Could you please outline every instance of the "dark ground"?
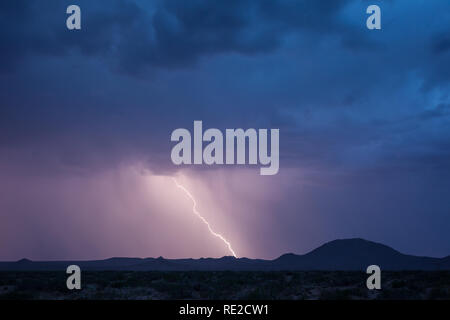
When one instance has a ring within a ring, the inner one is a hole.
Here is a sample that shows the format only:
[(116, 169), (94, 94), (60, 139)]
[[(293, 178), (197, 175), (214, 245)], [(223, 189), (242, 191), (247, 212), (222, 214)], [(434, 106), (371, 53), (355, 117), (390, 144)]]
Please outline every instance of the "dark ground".
[(222, 299), (226, 300), (235, 299), (365, 299), (450, 299), (450, 271), (422, 272), (382, 272), (382, 290), (367, 290), (366, 285), (367, 274), (360, 272), (329, 272), (323, 271), (303, 272), (212, 272), (174, 272), (90, 271), (82, 272), (82, 289), (70, 291), (66, 287), (67, 276), (65, 272), (44, 271), (46, 272), (0, 272), (0, 300), (9, 299)]

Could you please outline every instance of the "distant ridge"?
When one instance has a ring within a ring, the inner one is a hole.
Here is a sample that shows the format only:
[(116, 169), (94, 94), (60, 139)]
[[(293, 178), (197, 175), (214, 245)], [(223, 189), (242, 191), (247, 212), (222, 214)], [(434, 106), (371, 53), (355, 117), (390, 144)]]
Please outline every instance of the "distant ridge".
[(205, 271), (220, 271), (224, 270), (237, 271), (292, 271), (325, 270), (336, 271), (340, 270), (357, 271), (366, 270), (367, 266), (374, 264), (379, 265), (382, 270), (390, 270), (394, 271), (407, 270), (450, 270), (450, 256), (443, 258), (422, 257), (403, 254), (385, 245), (358, 238), (350, 239), (334, 240), (323, 245), (304, 255), (297, 255), (292, 253), (284, 254), (273, 260), (226, 257), (218, 258), (183, 259), (147, 258), (124, 258), (116, 257), (103, 260), (83, 261), (34, 261), (23, 259), (13, 262), (0, 262), (0, 271), (38, 271), (65, 270), (69, 264), (79, 265), (82, 270), (93, 270), (162, 271), (188, 271), (192, 270)]

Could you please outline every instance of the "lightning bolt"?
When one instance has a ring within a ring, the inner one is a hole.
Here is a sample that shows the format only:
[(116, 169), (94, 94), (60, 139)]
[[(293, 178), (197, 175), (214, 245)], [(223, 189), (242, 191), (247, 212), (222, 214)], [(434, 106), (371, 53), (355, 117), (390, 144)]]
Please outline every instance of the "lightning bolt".
[(176, 185), (179, 189), (183, 190), (186, 195), (190, 198), (193, 204), (193, 206), (192, 210), (195, 215), (206, 225), (210, 233), (214, 236), (222, 240), (226, 245), (228, 249), (235, 258), (237, 258), (237, 256), (232, 247), (229, 241), (224, 238), (221, 234), (214, 232), (209, 223), (197, 210), (197, 204), (195, 199), (191, 193), (182, 185), (178, 183), (176, 179), (172, 177), (173, 180)]

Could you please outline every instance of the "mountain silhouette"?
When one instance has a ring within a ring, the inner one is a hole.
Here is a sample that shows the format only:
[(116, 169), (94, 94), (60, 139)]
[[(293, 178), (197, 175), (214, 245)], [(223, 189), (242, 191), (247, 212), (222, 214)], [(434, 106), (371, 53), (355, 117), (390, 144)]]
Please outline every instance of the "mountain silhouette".
[(450, 269), (450, 257), (442, 258), (437, 258), (421, 257), (403, 254), (385, 245), (357, 238), (359, 239), (348, 239), (331, 241), (304, 255), (286, 254), (275, 260), (278, 269), (295, 270), (362, 270), (373, 264), (378, 265), (383, 270), (435, 270)]
[(76, 264), (83, 270), (110, 270), (149, 271), (188, 271), (192, 270), (207, 271), (219, 271), (223, 270), (240, 271), (298, 271), (319, 270), (336, 271), (340, 270), (355, 271), (366, 270), (367, 266), (374, 264), (380, 266), (381, 270), (390, 270), (394, 271), (407, 270), (450, 270), (450, 256), (443, 258), (422, 257), (403, 254), (385, 245), (357, 238), (353, 239), (334, 240), (323, 245), (304, 255), (299, 255), (291, 253), (285, 254), (273, 260), (226, 257), (218, 258), (182, 259), (148, 258), (112, 258), (103, 260), (83, 261), (34, 261), (23, 259), (13, 262), (0, 262), (0, 271), (22, 271), (65, 270), (68, 265)]

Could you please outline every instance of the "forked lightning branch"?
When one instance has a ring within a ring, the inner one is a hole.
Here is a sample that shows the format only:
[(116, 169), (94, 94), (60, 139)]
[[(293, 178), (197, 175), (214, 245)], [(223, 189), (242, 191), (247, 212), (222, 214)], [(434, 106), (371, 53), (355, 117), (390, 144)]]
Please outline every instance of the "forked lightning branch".
[(174, 178), (172, 178), (177, 187), (183, 191), (189, 198), (192, 201), (193, 205), (192, 210), (195, 215), (207, 226), (209, 232), (214, 236), (218, 238), (225, 243), (230, 253), (236, 258), (237, 258), (237, 256), (231, 245), (231, 244), (225, 237), (218, 233), (213, 230), (210, 224), (200, 213), (197, 209), (197, 203), (194, 197), (189, 190), (184, 187), (183, 185), (179, 184), (177, 180)]

